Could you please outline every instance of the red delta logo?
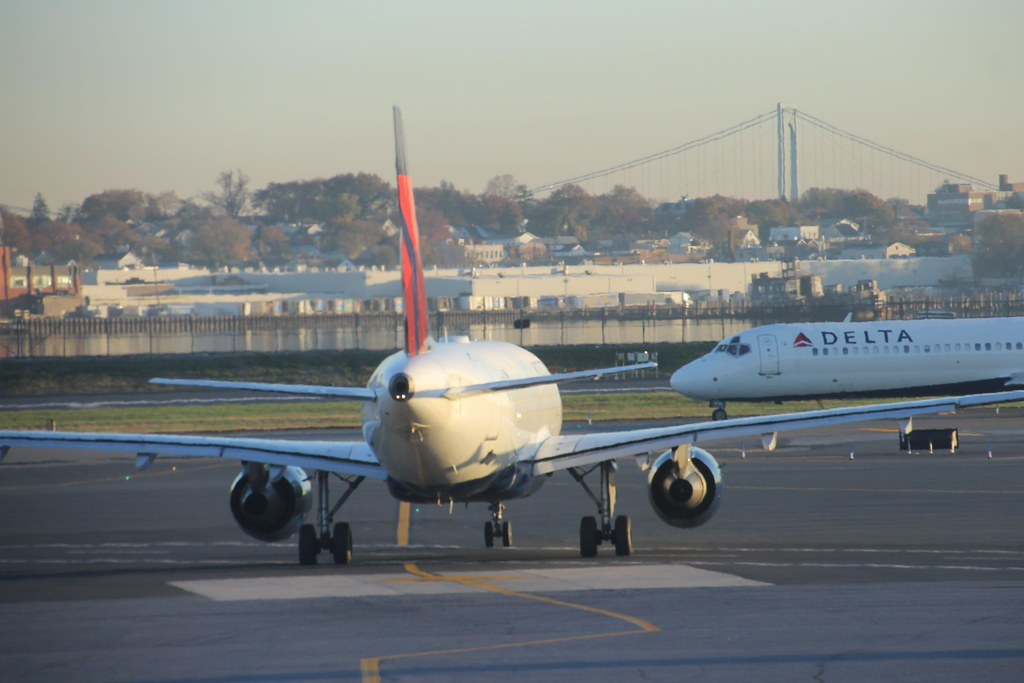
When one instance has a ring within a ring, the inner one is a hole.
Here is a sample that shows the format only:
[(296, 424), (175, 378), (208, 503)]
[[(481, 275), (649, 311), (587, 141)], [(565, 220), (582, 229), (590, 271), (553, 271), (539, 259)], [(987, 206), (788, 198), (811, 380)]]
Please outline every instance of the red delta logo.
[(811, 341), (804, 333), (800, 332), (796, 337), (793, 344), (794, 348), (810, 347), (814, 345)]

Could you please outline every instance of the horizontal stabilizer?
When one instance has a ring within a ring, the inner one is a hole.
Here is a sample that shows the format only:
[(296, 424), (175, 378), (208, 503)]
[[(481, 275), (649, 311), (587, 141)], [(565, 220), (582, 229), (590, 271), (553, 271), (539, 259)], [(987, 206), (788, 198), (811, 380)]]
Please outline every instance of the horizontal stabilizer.
[(158, 378), (148, 380), (152, 384), (253, 391), (304, 395), (347, 400), (358, 400), (372, 402), (376, 401), (376, 394), (372, 389), (356, 387), (340, 387), (309, 385), (299, 385), (247, 382)]
[(653, 362), (565, 373), (542, 375), (517, 379), (505, 380), (473, 385), (448, 388), (444, 395), (450, 398), (470, 393), (507, 390), (547, 384), (559, 383), (591, 378), (596, 379), (603, 375), (643, 370), (657, 367), (657, 363)]

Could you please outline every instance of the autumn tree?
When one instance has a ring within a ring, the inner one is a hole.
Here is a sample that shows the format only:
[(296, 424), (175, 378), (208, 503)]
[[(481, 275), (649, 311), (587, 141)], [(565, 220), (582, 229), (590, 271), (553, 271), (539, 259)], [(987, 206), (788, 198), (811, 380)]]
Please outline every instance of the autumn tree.
[(32, 238), (25, 218), (17, 214), (11, 213), (1, 208), (0, 209), (0, 245), (7, 246), (26, 254), (32, 252)]
[(713, 197), (695, 199), (687, 203), (687, 208), (682, 220), (683, 230), (717, 245), (729, 245), (729, 233), (732, 226), (732, 219), (744, 214), (744, 201), (715, 194)]
[(762, 243), (767, 243), (770, 230), (775, 227), (796, 225), (805, 222), (806, 218), (789, 202), (780, 199), (753, 200), (746, 205), (745, 215), (749, 223), (759, 225), (759, 235)]
[(98, 194), (91, 195), (84, 200), (77, 216), (77, 221), (84, 225), (97, 222), (109, 216), (121, 222), (140, 221), (146, 217), (147, 201), (146, 196), (139, 190), (108, 190)]
[(232, 218), (222, 217), (205, 224), (197, 229), (190, 244), (192, 262), (212, 266), (223, 266), (234, 262), (245, 261), (250, 257), (252, 238), (248, 229), (237, 220)]
[(354, 260), (359, 258), (365, 251), (382, 242), (385, 236), (382, 227), (382, 223), (378, 221), (364, 220), (347, 221), (339, 220), (330, 220), (325, 224), (321, 242), (321, 251), (339, 252)]

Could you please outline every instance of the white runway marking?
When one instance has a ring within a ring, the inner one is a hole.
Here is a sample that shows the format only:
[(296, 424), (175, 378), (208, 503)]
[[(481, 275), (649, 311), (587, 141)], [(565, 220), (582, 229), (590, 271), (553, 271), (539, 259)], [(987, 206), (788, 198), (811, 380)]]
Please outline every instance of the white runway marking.
[(467, 582), (486, 583), (517, 592), (555, 592), (624, 589), (695, 588), (747, 587), (771, 585), (724, 573), (700, 569), (687, 565), (629, 565), (597, 567), (468, 572), (455, 572), (434, 578), (422, 578), (406, 574), (384, 574), (274, 577), (184, 581), (170, 582), (172, 586), (217, 601), (305, 599), (478, 593), (486, 591)]

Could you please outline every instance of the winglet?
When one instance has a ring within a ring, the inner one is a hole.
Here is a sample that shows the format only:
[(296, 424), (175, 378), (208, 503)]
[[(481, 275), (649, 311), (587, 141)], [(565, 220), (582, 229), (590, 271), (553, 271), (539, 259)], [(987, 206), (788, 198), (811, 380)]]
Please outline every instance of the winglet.
[(401, 253), (403, 296), (406, 326), (406, 350), (409, 355), (417, 355), (425, 348), (427, 333), (427, 323), (426, 300), (423, 273), (419, 247), (419, 238), (411, 180), (407, 171), (401, 108), (394, 106), (394, 118), (398, 195), (399, 207), (402, 220), (401, 243)]

